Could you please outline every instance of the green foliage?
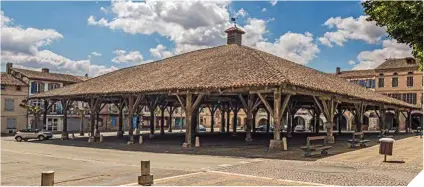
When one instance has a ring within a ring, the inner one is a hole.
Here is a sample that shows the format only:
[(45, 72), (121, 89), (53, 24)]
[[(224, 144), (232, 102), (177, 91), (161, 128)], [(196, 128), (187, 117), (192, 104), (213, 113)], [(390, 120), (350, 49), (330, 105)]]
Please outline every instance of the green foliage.
[(408, 44), (413, 50), (413, 55), (418, 61), (420, 65), (420, 69), (422, 72), (423, 54), (422, 55), (423, 47), (423, 1), (366, 1), (362, 3), (365, 10), (365, 13), (370, 16), (367, 20), (372, 21), (376, 21), (378, 26), (386, 26), (389, 36), (397, 40), (398, 42)]
[(32, 114), (38, 114), (40, 113), (42, 109), (38, 106), (35, 106), (29, 105), (25, 103), (20, 103), (19, 106), (26, 109)]

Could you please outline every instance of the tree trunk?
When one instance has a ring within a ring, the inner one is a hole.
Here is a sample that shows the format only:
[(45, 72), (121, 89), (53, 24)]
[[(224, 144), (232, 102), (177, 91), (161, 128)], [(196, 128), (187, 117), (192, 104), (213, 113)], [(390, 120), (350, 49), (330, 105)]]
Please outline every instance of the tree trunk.
[(38, 124), (40, 112), (35, 113), (33, 114), (34, 116), (34, 128), (32, 129), (39, 129)]

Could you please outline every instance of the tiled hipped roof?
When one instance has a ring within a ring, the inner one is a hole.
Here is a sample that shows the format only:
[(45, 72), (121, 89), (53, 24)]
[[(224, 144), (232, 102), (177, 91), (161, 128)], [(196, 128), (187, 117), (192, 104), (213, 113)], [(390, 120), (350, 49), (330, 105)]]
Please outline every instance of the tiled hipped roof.
[(232, 88), (254, 86), (271, 86), (284, 84), (297, 86), (313, 90), (349, 96), (365, 100), (410, 107), (414, 106), (374, 92), (355, 84), (349, 82), (344, 79), (312, 69), (259, 50), (240, 45), (225, 45), (207, 49), (199, 50), (172, 57), (159, 61), (122, 69), (79, 83), (34, 95), (39, 98), (46, 97), (100, 95), (111, 94), (138, 93), (160, 91), (200, 89), (210, 90), (228, 88)]
[(11, 75), (6, 73), (7, 72), (1, 72), (1, 84), (7, 85), (18, 86), (25, 86), (28, 85), (24, 82), (16, 78)]
[(68, 74), (53, 73), (49, 72), (44, 72), (29, 70), (17, 68), (13, 68), (13, 71), (18, 72), (31, 79), (45, 80), (50, 81), (56, 81), (63, 82), (76, 83), (84, 81), (80, 77)]
[(375, 69), (378, 70), (392, 69), (399, 68), (417, 68), (420, 66), (414, 58), (402, 58), (400, 59), (388, 59)]
[(375, 76), (376, 72), (374, 71), (376, 70), (370, 69), (366, 70), (358, 70), (346, 71), (342, 71), (338, 74), (334, 74), (337, 75), (338, 77), (345, 78), (362, 78), (371, 77)]

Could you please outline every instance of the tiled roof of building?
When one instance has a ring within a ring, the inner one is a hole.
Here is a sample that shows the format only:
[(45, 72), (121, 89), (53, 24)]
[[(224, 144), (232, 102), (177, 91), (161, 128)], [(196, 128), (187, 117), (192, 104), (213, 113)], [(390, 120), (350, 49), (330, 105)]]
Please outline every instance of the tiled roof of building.
[(11, 75), (6, 73), (7, 72), (1, 72), (1, 84), (7, 85), (20, 86), (25, 86), (28, 85), (24, 82), (16, 78)]
[(30, 70), (17, 68), (13, 68), (13, 71), (18, 72), (31, 79), (35, 79), (52, 81), (67, 82), (72, 83), (76, 83), (84, 81), (80, 78), (76, 76), (68, 74), (55, 73), (49, 72), (45, 72)]
[(359, 70), (345, 71), (341, 71), (339, 74), (333, 73), (339, 77), (344, 78), (361, 78), (372, 77), (376, 75), (376, 73), (374, 69), (370, 69), (366, 70)]
[(410, 58), (389, 59), (388, 59), (375, 69), (378, 70), (392, 69), (401, 68), (418, 68), (419, 66), (418, 62), (415, 59), (410, 57)]
[(373, 101), (409, 107), (415, 107), (415, 106), (377, 93), (355, 84), (351, 83), (339, 77), (318, 71), (273, 55), (268, 53), (245, 46), (232, 44), (199, 50), (179, 55), (155, 62), (144, 64), (122, 69), (93, 78), (81, 83), (71, 85), (35, 95), (35, 98), (51, 97), (101, 95), (156, 92), (161, 91), (167, 92), (172, 91), (194, 90), (198, 89), (203, 90), (214, 90), (230, 88), (252, 87), (257, 86), (271, 86), (290, 85), (312, 90), (342, 95), (368, 101)]

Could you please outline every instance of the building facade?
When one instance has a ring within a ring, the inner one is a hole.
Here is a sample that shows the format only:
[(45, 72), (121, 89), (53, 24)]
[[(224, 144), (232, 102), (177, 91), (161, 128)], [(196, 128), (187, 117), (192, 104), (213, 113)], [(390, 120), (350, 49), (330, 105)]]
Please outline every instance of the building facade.
[[(6, 63), (6, 74), (26, 84), (27, 86), (25, 90), (21, 94), (25, 95), (25, 98), (29, 98), (33, 95), (42, 92), (62, 87), (87, 80), (88, 76), (76, 76), (68, 74), (52, 73), (47, 68), (43, 68), (41, 71), (27, 70), (29, 69), (14, 68), (12, 63)], [(27, 120), (21, 128), (42, 128), (49, 131), (58, 132), (62, 131), (63, 127), (63, 112), (61, 103), (58, 101), (52, 104), (49, 110), (47, 112), (46, 121), (44, 124), (42, 115), (40, 115), (40, 119), (34, 119), (34, 116), (21, 107), (19, 110), (27, 116)], [(78, 131), (80, 126), (80, 119), (76, 112), (71, 111), (68, 117), (68, 131)], [(29, 104), (33, 106), (37, 106), (44, 108), (44, 100), (31, 100)], [(76, 102), (72, 104), (82, 107), (85, 104), (80, 102)], [(34, 120), (38, 120), (39, 127), (34, 127)], [(18, 106), (22, 101), (21, 99), (16, 105)], [(89, 120), (84, 120), (88, 123)]]
[[(388, 59), (375, 69), (365, 70), (341, 71), (337, 67), (335, 75), (362, 86), (374, 90), (374, 91), (405, 102), (423, 107), (423, 73), (418, 70), (418, 64), (414, 58), (403, 58), (399, 59)], [(396, 124), (394, 119), (395, 115), (395, 111), (387, 111), (386, 116), (385, 123), (389, 125), (389, 128), (396, 128), (398, 124), (400, 129), (405, 129), (407, 121), (407, 117), (401, 114), (399, 117), (400, 123)], [(366, 118), (364, 123), (368, 123), (370, 130), (378, 130), (378, 118), (374, 111), (368, 111), (366, 114)], [(419, 124), (422, 124), (422, 110), (412, 111), (412, 129), (416, 129)], [(349, 123), (354, 121), (348, 119), (353, 117), (352, 113), (346, 112), (345, 115)]]
[(1, 125), (1, 134), (12, 134), (21, 129), (25, 128), (28, 120), (27, 115), (27, 111), (23, 108), (18, 105), (24, 100), (27, 99), (28, 88), (28, 84), (4, 72), (1, 72)]

